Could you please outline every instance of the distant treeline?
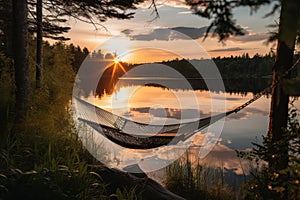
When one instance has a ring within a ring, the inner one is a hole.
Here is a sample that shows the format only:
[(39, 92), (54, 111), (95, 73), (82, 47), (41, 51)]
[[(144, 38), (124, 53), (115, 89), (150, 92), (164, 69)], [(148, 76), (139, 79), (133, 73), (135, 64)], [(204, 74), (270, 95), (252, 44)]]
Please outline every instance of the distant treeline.
[[(192, 64), (195, 61), (200, 62), (204, 68), (208, 65), (207, 70), (209, 70), (213, 60), (221, 74), (227, 92), (245, 94), (248, 92), (254, 93), (254, 94), (259, 92), (270, 85), (271, 81), (272, 67), (275, 61), (275, 56), (271, 53), (262, 56), (257, 54), (251, 57), (247, 54), (244, 54), (240, 56), (220, 57), (213, 58), (212, 60), (195, 60), (177, 59), (159, 62), (159, 64), (167, 65), (176, 70), (188, 79), (189, 79), (191, 86), (196, 90), (207, 90), (206, 83), (208, 81), (214, 81), (212, 80), (194, 80), (202, 77)], [(104, 54), (101, 50), (89, 52), (87, 48), (82, 48), (71, 44), (65, 46), (69, 53), (73, 58), (71, 61), (71, 65), (75, 73), (77, 72), (85, 58), (89, 55), (89, 59), (113, 59), (114, 55), (110, 53)], [(101, 96), (105, 93), (110, 94), (117, 88), (114, 88), (120, 77), (124, 75), (123, 71), (119, 69), (116, 70), (113, 76), (112, 75), (113, 67), (108, 67), (99, 79), (99, 83), (95, 92), (97, 96)], [(121, 64), (127, 72), (140, 64), (132, 64), (121, 62)], [(139, 81), (126, 81), (127, 86), (139, 84)], [(92, 89), (88, 87), (89, 88), (81, 88), (89, 95)], [(295, 78), (296, 74), (300, 74), (300, 69), (296, 70), (292, 74)], [(290, 92), (294, 95), (300, 93), (297, 91)], [(184, 88), (176, 87), (171, 89), (186, 89)], [(296, 54), (295, 59), (299, 58), (300, 54)], [(44, 45), (48, 46), (47, 41)]]
[(262, 77), (271, 76), (272, 72), (272, 67), (274, 63), (275, 58), (274, 55), (270, 54), (263, 56), (257, 54), (250, 58), (248, 54), (243, 54), (242, 56), (228, 57), (222, 58), (218, 57), (213, 59), (217, 66), (223, 78), (260, 78)]
[[(212, 59), (218, 68), (223, 79), (230, 79), (253, 78), (266, 78), (271, 77), (272, 73), (272, 67), (275, 61), (275, 56), (271, 53), (264, 55), (264, 56), (257, 54), (251, 57), (247, 53), (240, 56), (220, 57), (216, 57)], [(189, 60), (181, 59), (182, 60), (177, 59), (173, 60), (160, 62), (172, 67), (180, 72), (182, 72), (186, 77), (195, 78), (195, 76), (199, 76), (198, 72), (194, 68), (191, 64)], [(295, 59), (299, 58), (300, 54), (296, 54)], [(293, 76), (300, 73), (293, 71)], [(202, 62), (209, 62), (209, 60), (199, 60)], [(297, 70), (300, 72), (300, 69)]]
[[(261, 55), (257, 54), (252, 57), (250, 57), (248, 53), (244, 54), (239, 56), (221, 57), (216, 57), (212, 59), (218, 68), (223, 79), (229, 79), (252, 78), (266, 78), (271, 77), (272, 73), (272, 67), (275, 61), (275, 56), (272, 52), (265, 55)], [(102, 54), (104, 53), (101, 50), (90, 52), (85, 48), (81, 49), (79, 46), (75, 47), (75, 46), (71, 44), (70, 47), (72, 53), (74, 53), (75, 60), (73, 64), (75, 72), (77, 71), (85, 57), (90, 53), (90, 57), (97, 59), (113, 59), (113, 57), (118, 56), (111, 53)], [(190, 62), (192, 60), (182, 59), (175, 59), (173, 60), (163, 61), (159, 63), (170, 66), (175, 69), (179, 72), (183, 74), (187, 78), (197, 78), (201, 77), (198, 72), (195, 68)], [(128, 70), (141, 64), (133, 64), (123, 63)], [(204, 66), (206, 61), (207, 62), (211, 63), (211, 60), (201, 59), (197, 61), (202, 61)], [(295, 59), (298, 59), (300, 57), (300, 53), (295, 55)], [(294, 70), (293, 76), (298, 73)], [(300, 72), (300, 69), (297, 70)]]
[[(201, 68), (208, 72), (215, 63), (221, 75), (227, 92), (232, 93), (237, 93), (246, 94), (247, 92), (258, 93), (270, 85), (271, 81), (272, 67), (275, 61), (275, 56), (271, 53), (262, 56), (257, 54), (251, 57), (247, 54), (244, 54), (240, 56), (220, 57), (213, 58), (212, 60), (202, 59), (197, 60), (177, 59), (155, 63), (166, 65), (176, 70), (186, 78), (188, 79), (192, 87), (196, 90), (207, 90), (207, 82), (214, 80), (201, 80), (202, 76), (192, 64), (197, 62)], [(124, 75), (123, 71), (119, 69), (115, 69), (114, 75), (112, 76), (113, 67), (109, 67), (104, 72), (98, 84), (96, 95), (102, 96), (105, 93), (110, 94), (117, 88), (114, 88), (120, 77)], [(105, 59), (106, 56), (100, 51), (89, 54), (91, 59), (98, 59), (100, 58)], [(126, 86), (142, 84), (141, 81), (135, 80), (122, 81), (122, 85)], [(132, 64), (121, 62), (122, 66), (127, 71), (141, 64)], [(187, 89), (182, 86), (178, 86), (178, 84), (171, 84), (176, 88), (169, 88), (172, 89)], [(294, 76), (300, 74), (295, 71), (291, 74)], [(298, 53), (295, 57), (296, 60), (300, 55)], [(293, 92), (293, 94), (297, 94), (300, 92)], [(149, 67), (153, 66), (148, 63)], [(90, 91), (86, 91), (88, 95)], [(213, 75), (211, 78), (215, 78)], [(298, 72), (300, 72), (299, 68)]]

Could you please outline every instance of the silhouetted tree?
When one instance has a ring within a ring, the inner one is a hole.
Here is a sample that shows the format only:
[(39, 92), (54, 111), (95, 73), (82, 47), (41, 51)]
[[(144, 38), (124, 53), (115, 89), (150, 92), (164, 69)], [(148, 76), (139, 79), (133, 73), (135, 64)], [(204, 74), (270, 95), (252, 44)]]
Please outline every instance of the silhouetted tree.
[(42, 66), (42, 60), (43, 42), (43, 21), (42, 23), (43, 15), (43, 11), (42, 0), (37, 0), (36, 5), (36, 25), (37, 29), (36, 34), (37, 41), (36, 52), (36, 88), (40, 88), (41, 87), (42, 71), (43, 67)]
[(72, 64), (72, 65), (74, 72), (77, 72), (85, 58), (89, 55), (89, 50), (86, 48), (81, 49), (78, 45), (76, 48), (73, 44), (70, 44), (69, 49), (70, 47), (70, 52), (73, 54), (74, 58)]
[(5, 54), (7, 56), (11, 58), (12, 56), (12, 44), (13, 38), (12, 40), (13, 34), (13, 23), (12, 6), (12, 2), (8, 0), (0, 0), (0, 44), (1, 48), (0, 48)]
[(19, 114), (20, 114), (26, 111), (27, 106), (29, 102), (30, 92), (30, 75), (28, 57), (28, 25), (27, 27), (28, 19), (28, 13), (27, 4), (26, 0), (20, 0), (16, 1), (12, 1), (13, 9), (12, 8), (13, 14), (13, 51), (14, 65), (15, 73), (16, 95), (16, 105)]
[[(74, 0), (59, 0), (61, 1), (53, 0), (44, 1), (42, 0), (36, 0), (36, 10), (37, 44), (37, 51), (36, 78), (37, 88), (40, 84), (41, 73), (42, 65), (41, 59), (42, 51), (42, 46), (39, 41), (42, 41), (42, 5), (52, 16), (56, 16), (55, 20), (62, 16), (68, 16), (84, 22), (89, 23), (94, 25), (95, 29), (98, 29), (99, 26), (103, 27), (100, 23), (105, 21), (109, 18), (126, 19), (132, 18), (134, 13), (132, 12), (127, 12), (127, 10), (134, 9), (136, 8), (135, 5), (144, 1), (144, 0), (113, 1), (100, 1), (80, 0), (82, 1)], [(57, 30), (62, 31), (59, 33), (65, 32), (58, 29), (62, 27), (55, 27), (51, 24), (49, 24), (53, 27), (49, 30)], [(155, 4), (153, 4), (155, 9)], [(76, 10), (76, 12), (73, 11)]]
[[(85, 22), (93, 24), (96, 28), (101, 27), (101, 22), (105, 22), (108, 18), (127, 19), (132, 18), (134, 13), (128, 11), (136, 8), (135, 6), (139, 3), (143, 2), (145, 0), (113, 1), (67, 0), (48, 0), (43, 2), (42, 0), (29, 0), (13, 1), (9, 0), (7, 4), (12, 3), (13, 29), (13, 37), (6, 41), (8, 42), (13, 41), (13, 47), (16, 87), (16, 105), (20, 108), (25, 108), (29, 101), (30, 91), (30, 77), (28, 61), (28, 30), (36, 30), (38, 39), (37, 66), (37, 72), (36, 76), (37, 80), (37, 86), (40, 86), (41, 72), (41, 65), (42, 51), (41, 44), (43, 32), (45, 36), (59, 39), (55, 36), (68, 30), (68, 28), (66, 28), (54, 25), (52, 20), (63, 23), (67, 20), (62, 19), (62, 17), (67, 16), (72, 17)], [(47, 10), (48, 16), (44, 22), (42, 14), (43, 9)], [(0, 7), (3, 12), (5, 9), (5, 2), (1, 1)], [(29, 24), (30, 19), (33, 19), (37, 22)], [(36, 4), (36, 12), (31, 8)], [(8, 33), (3, 34), (8, 37), (9, 31)]]
[[(289, 77), (284, 75), (284, 72), (292, 66), (293, 58), (295, 47), (295, 42), (299, 39), (300, 21), (300, 1), (290, 0), (279, 0), (275, 1), (267, 0), (215, 0), (208, 1), (196, 0), (186, 0), (187, 4), (194, 10), (195, 14), (213, 20), (207, 31), (206, 37), (210, 30), (212, 30), (214, 34), (218, 36), (220, 41), (222, 41), (232, 35), (238, 35), (242, 34), (242, 28), (238, 26), (233, 18), (232, 10), (237, 7), (244, 6), (250, 6), (252, 10), (258, 9), (261, 5), (273, 3), (274, 6), (272, 12), (266, 15), (274, 14), (281, 7), (278, 33), (274, 36), (277, 40), (277, 51), (275, 63), (273, 67), (273, 84), (278, 80), (280, 81), (272, 91), (272, 95), (270, 113), (269, 133), (268, 134), (269, 138), (275, 143), (279, 141), (283, 138), (284, 130), (287, 126), (289, 96), (283, 88), (286, 81)], [(288, 164), (288, 144), (286, 144), (284, 148), (280, 149), (279, 152), (274, 152), (274, 158), (269, 163), (271, 168), (278, 170), (287, 168)], [(284, 192), (283, 198), (287, 198), (287, 192)]]

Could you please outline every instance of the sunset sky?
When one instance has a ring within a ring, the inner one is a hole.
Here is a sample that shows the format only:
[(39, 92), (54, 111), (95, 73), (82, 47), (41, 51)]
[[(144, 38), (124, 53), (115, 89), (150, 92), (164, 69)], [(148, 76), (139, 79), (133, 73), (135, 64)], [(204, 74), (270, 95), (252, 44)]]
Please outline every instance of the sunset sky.
[[(267, 25), (274, 24), (278, 19), (278, 13), (270, 17), (264, 18), (264, 15), (272, 10), (272, 6), (266, 6), (262, 7), (256, 12), (251, 15), (249, 7), (234, 9), (234, 17), (246, 32), (245, 36), (232, 37), (224, 43), (219, 43), (217, 38), (208, 38), (203, 42), (204, 29), (209, 25), (209, 21), (192, 14), (188, 7), (184, 4), (184, 0), (165, 0), (163, 1), (158, 1), (158, 9), (160, 17), (154, 21), (150, 22), (155, 16), (150, 14), (154, 11), (149, 9), (150, 1), (138, 6), (134, 19), (128, 20), (109, 20), (103, 24), (107, 30), (103, 29), (97, 30), (91, 25), (80, 22), (81, 21), (70, 20), (69, 25), (73, 28), (67, 36), (71, 38), (70, 42), (82, 47), (86, 47), (91, 51), (95, 49), (101, 49), (103, 53), (112, 52), (116, 52), (125, 61), (136, 62), (141, 62), (146, 60), (146, 62), (172, 59), (176, 57), (183, 57), (192, 59), (204, 57), (199, 49), (192, 48), (189, 44), (197, 42), (208, 54), (207, 55), (212, 57), (221, 56), (239, 55), (246, 53), (253, 55), (257, 53), (262, 54), (268, 53), (273, 48), (272, 44), (266, 45), (266, 41), (269, 32), (274, 30)], [(180, 34), (179, 32), (187, 34), (190, 38)], [(110, 37), (114, 38), (105, 43)]]

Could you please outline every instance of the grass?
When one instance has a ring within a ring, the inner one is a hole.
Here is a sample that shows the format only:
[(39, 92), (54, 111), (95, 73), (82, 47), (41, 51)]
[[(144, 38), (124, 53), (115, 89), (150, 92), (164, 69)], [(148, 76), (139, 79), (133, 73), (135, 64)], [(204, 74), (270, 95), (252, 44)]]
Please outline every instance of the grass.
[(220, 168), (216, 169), (210, 168), (200, 164), (198, 160), (192, 163), (189, 157), (188, 150), (185, 155), (166, 168), (166, 178), (164, 182), (167, 188), (168, 189), (173, 192), (188, 199), (220, 199), (224, 200), (235, 199), (235, 193), (233, 188), (224, 183), (224, 174), (223, 169)]
[[(64, 114), (53, 110), (59, 110), (61, 105), (56, 104), (40, 106), (39, 101), (46, 101), (47, 95), (43, 92), (44, 98), (38, 99), (32, 102), (31, 109), (23, 120), (9, 129), (1, 134), (5, 135), (6, 141), (0, 146), (0, 186), (1, 190), (0, 195), (1, 199), (108, 199), (110, 194), (106, 194), (105, 185), (100, 178), (90, 171), (87, 164), (99, 164), (87, 151), (82, 145), (67, 110), (63, 109)], [(8, 120), (7, 118), (8, 123), (14, 124)]]
[[(71, 94), (73, 83), (74, 73), (67, 60), (72, 56), (67, 54), (67, 46), (58, 44), (51, 49), (54, 54), (49, 54), (51, 58), (44, 56), (44, 74), (51, 73), (58, 79), (58, 83), (50, 79), (44, 78), (44, 84), (42, 89), (36, 89), (32, 86), (31, 102), (27, 111), (21, 120), (16, 121), (14, 120), (16, 113), (14, 99), (14, 90), (15, 92), (13, 77), (11, 72), (12, 62), (0, 53), (0, 126), (1, 130), (0, 153), (0, 199), (94, 199), (138, 199), (134, 189), (126, 189), (120, 188), (115, 191), (107, 191), (106, 183), (103, 182), (99, 174), (89, 169), (88, 165), (102, 165), (98, 161), (94, 159), (82, 144), (77, 132), (71, 115), (70, 106)], [(49, 64), (51, 59), (52, 67)], [(64, 55), (62, 60), (60, 55)], [(32, 63), (30, 67), (35, 67)]]

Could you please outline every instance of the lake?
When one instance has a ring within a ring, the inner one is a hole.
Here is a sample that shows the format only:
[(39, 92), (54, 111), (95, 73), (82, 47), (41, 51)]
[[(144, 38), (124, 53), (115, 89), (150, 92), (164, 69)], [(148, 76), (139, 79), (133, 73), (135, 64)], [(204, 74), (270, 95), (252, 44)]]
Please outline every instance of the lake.
[[(230, 110), (241, 105), (252, 98), (254, 94), (261, 90), (266, 86), (268, 81), (264, 80), (243, 80), (245, 81), (224, 80), (227, 92), (221, 91), (209, 91), (202, 87), (194, 88), (185, 88), (180, 84), (176, 84), (180, 79), (160, 77), (122, 77), (116, 83), (113, 90), (106, 91), (102, 89), (103, 93), (96, 98), (94, 93), (84, 98), (85, 100), (113, 113), (131, 120), (145, 123), (160, 124), (179, 123), (183, 121), (189, 121), (205, 117)], [(146, 172), (161, 170), (176, 159), (180, 157), (187, 149), (193, 155), (189, 158), (196, 161), (199, 157), (202, 163), (211, 167), (223, 167), (229, 170), (234, 169), (235, 174), (248, 174), (250, 169), (248, 161), (241, 160), (236, 155), (235, 150), (246, 150), (252, 148), (254, 143), (262, 143), (262, 135), (266, 135), (268, 128), (270, 101), (270, 97), (264, 96), (259, 99), (238, 113), (234, 113), (226, 117), (221, 123), (214, 125), (217, 129), (209, 127), (196, 134), (195, 137), (184, 143), (178, 145), (146, 150), (136, 150), (128, 149), (118, 146), (94, 131), (93, 140), (96, 143), (87, 142), (91, 153), (100, 160), (109, 166), (121, 169), (127, 166), (138, 164), (141, 169)], [(154, 174), (154, 178), (161, 180), (163, 175)], [(300, 109), (300, 101), (295, 101), (294, 105)], [(248, 83), (254, 83), (248, 86), (243, 91), (242, 87)], [(170, 85), (174, 88), (163, 87), (163, 85)]]

